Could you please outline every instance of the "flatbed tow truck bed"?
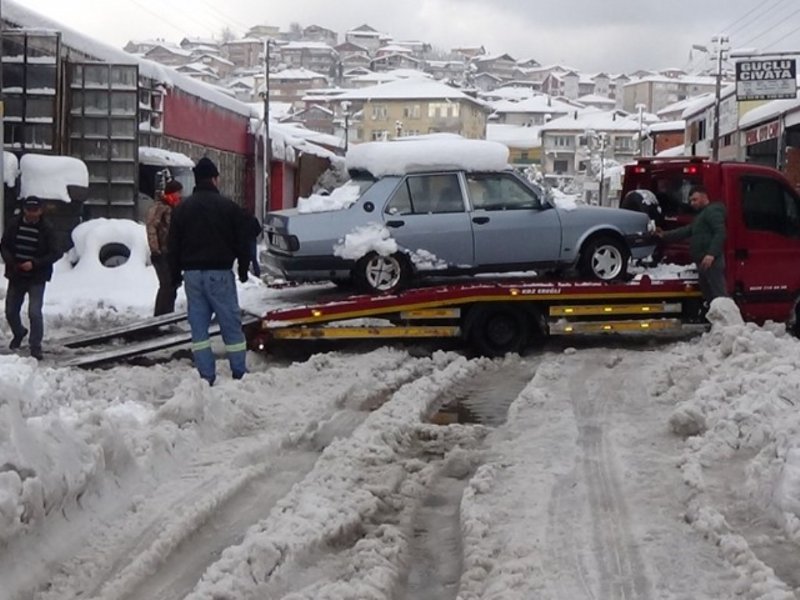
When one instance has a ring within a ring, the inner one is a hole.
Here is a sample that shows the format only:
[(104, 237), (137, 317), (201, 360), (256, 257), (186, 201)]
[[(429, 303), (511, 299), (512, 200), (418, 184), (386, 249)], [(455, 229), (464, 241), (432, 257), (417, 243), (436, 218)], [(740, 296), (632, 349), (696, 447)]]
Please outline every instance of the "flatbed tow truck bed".
[(699, 325), (702, 299), (696, 280), (675, 279), (652, 280), (646, 275), (635, 281), (623, 282), (515, 280), (490, 280), (415, 288), (397, 294), (377, 296), (359, 295), (322, 303), (267, 311), (249, 337), (251, 349), (266, 350), (282, 340), (462, 338), (483, 354), (495, 356), (522, 350), (536, 336), (594, 333), (645, 333), (657, 331), (678, 331), (689, 325)]

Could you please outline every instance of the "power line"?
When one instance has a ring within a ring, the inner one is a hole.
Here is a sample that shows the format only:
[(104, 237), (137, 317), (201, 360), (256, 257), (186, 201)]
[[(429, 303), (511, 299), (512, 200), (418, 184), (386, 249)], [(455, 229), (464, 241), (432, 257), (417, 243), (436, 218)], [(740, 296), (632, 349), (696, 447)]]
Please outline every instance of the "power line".
[(774, 22), (768, 27), (742, 44), (744, 47), (756, 40), (770, 33), (774, 32), (775, 27), (778, 27), (786, 22), (790, 18), (799, 13), (800, 13), (800, 9), (798, 9), (788, 15), (781, 17), (778, 21)]
[[(726, 27), (721, 30), (722, 31), (728, 33), (729, 35), (734, 33), (740, 28), (736, 28), (736, 25), (740, 23), (750, 15), (758, 10), (766, 11), (770, 10), (763, 6), (756, 6), (741, 17)], [(785, 0), (774, 0), (775, 3), (772, 8), (776, 8), (777, 4), (780, 4)], [(763, 16), (764, 12), (760, 15)]]
[(249, 30), (252, 26), (247, 25), (242, 22), (232, 18), (218, 10), (214, 5), (209, 2), (205, 0), (200, 0), (207, 8), (215, 13), (220, 20), (226, 21), (226, 25), (235, 25), (237, 29), (241, 29), (245, 32)]
[(772, 47), (776, 45), (791, 35), (795, 33), (800, 31), (800, 26), (790, 31), (770, 44), (766, 45), (763, 49), (767, 49)]

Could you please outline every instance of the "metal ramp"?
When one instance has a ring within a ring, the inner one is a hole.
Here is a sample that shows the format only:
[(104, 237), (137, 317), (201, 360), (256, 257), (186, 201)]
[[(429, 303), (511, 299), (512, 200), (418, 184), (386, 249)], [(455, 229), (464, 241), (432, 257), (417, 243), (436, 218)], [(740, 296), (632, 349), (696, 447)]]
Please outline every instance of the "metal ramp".
[(117, 338), (125, 339), (138, 336), (143, 333), (150, 332), (160, 327), (175, 324), (187, 320), (188, 316), (186, 312), (175, 312), (138, 321), (130, 324), (112, 328), (97, 332), (82, 334), (53, 341), (53, 344), (69, 348), (80, 348), (105, 342)]
[[(60, 345), (73, 348), (91, 346), (117, 338), (124, 339), (134, 333), (139, 334), (146, 333), (150, 335), (150, 339), (132, 343), (128, 342), (99, 350), (95, 352), (72, 356), (58, 362), (58, 366), (88, 368), (107, 364), (137, 356), (189, 344), (191, 340), (191, 331), (157, 331), (159, 326), (186, 320), (186, 313), (172, 313), (172, 320), (167, 319), (168, 315), (164, 315), (164, 319), (159, 318), (147, 319), (127, 326), (74, 338), (81, 346), (66, 346), (62, 340)], [(260, 323), (260, 318), (253, 315), (246, 314), (242, 315), (242, 328), (246, 329)], [(213, 323), (209, 330), (210, 337), (220, 336), (220, 326)], [(158, 319), (162, 320), (154, 324)]]

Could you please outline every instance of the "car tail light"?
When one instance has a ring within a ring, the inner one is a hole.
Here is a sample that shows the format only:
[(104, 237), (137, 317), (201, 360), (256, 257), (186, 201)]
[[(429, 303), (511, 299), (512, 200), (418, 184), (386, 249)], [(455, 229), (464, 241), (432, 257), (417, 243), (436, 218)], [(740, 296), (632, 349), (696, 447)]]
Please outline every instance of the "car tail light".
[(690, 165), (683, 168), (683, 173), (688, 174), (697, 174), (699, 171), (698, 167), (694, 165)]
[(642, 166), (637, 166), (633, 168), (633, 173), (640, 174), (648, 173), (647, 172), (647, 168)]
[(274, 233), (269, 233), (269, 242), (271, 246), (283, 251), (295, 251), (299, 250), (299, 241), (297, 237), (292, 235), (285, 235)]

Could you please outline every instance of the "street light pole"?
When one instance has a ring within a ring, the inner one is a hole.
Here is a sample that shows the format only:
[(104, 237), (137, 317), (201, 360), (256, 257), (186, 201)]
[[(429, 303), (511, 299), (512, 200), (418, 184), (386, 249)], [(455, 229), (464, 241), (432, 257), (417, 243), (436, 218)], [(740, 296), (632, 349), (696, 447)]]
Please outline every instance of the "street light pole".
[(270, 124), (269, 113), (269, 83), (270, 43), (270, 38), (264, 38), (264, 50), (265, 62), (264, 73), (263, 116), (264, 122), (263, 145), (263, 157), (264, 161), (263, 178), (263, 198), (261, 219), (263, 223), (267, 212), (271, 210), (270, 178), (271, 158)]
[(728, 36), (722, 35), (712, 37), (712, 42), (716, 44), (717, 56), (717, 64), (715, 80), (715, 93), (714, 116), (712, 140), (712, 160), (715, 161), (719, 160), (719, 137), (720, 127), (721, 95), (722, 61), (727, 50)]
[(643, 103), (636, 104), (636, 108), (638, 111), (638, 123), (639, 127), (638, 138), (638, 152), (639, 156), (643, 156), (643, 114), (646, 107)]

